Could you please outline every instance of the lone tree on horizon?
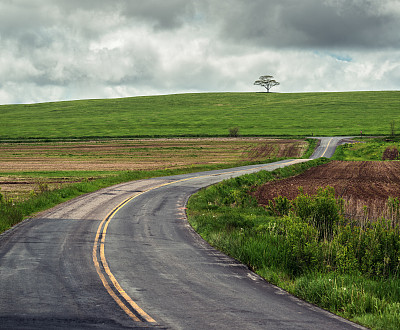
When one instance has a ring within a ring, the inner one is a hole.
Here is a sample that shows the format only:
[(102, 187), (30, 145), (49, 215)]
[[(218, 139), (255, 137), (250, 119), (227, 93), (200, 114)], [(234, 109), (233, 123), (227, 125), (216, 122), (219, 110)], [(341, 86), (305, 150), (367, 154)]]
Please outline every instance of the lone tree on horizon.
[(273, 77), (274, 76), (266, 75), (264, 76), (260, 76), (259, 79), (254, 82), (254, 85), (259, 85), (265, 87), (267, 90), (267, 92), (270, 92), (270, 89), (275, 86), (280, 85), (280, 83), (274, 80)]

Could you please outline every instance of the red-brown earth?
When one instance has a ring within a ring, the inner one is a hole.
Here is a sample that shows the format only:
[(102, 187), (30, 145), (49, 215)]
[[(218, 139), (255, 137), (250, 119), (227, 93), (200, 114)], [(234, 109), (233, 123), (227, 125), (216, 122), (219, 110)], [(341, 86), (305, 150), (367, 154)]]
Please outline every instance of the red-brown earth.
[[(315, 194), (319, 187), (332, 186), (335, 190), (336, 197), (342, 197), (345, 201), (345, 212), (348, 217), (363, 219), (376, 219), (383, 216), (389, 217), (387, 202), (389, 197), (400, 197), (400, 162), (360, 161), (332, 161), (332, 162), (310, 169), (298, 176), (266, 183), (257, 189), (255, 195), (260, 205), (268, 205), (269, 201), (278, 196), (285, 196), (292, 200), (298, 195), (299, 187), (303, 187), (304, 193), (311, 194)], [(366, 207), (368, 211), (366, 215)]]

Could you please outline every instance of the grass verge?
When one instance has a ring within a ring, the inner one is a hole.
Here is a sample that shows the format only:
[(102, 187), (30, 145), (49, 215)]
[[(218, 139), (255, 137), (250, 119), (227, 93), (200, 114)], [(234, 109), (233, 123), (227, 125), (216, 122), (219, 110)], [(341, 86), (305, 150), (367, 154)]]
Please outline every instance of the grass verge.
[(383, 220), (367, 226), (361, 227), (356, 223), (342, 217), (340, 213), (340, 204), (328, 190), (322, 190), (317, 197), (303, 196), (296, 202), (297, 211), (290, 211), (286, 200), (277, 201), (280, 207), (275, 209), (275, 213), (259, 206), (249, 193), (254, 187), (265, 182), (291, 176), (328, 161), (324, 158), (270, 172), (264, 171), (229, 180), (201, 191), (190, 199), (188, 205), (189, 222), (202, 237), (215, 247), (245, 264), (270, 282), (279, 286), (291, 293), (344, 317), (372, 328), (381, 329), (400, 329), (400, 235), (399, 226), (393, 227)]
[(393, 148), (400, 149), (400, 138), (385, 138), (377, 137), (379, 138), (367, 139), (361, 139), (359, 143), (350, 144), (346, 144), (338, 147), (332, 159), (336, 160), (351, 161), (379, 161), (383, 160), (383, 156), (384, 152), (387, 148)]
[[(81, 182), (73, 184), (57, 189), (50, 190), (47, 184), (39, 185), (39, 189), (31, 192), (29, 197), (22, 200), (6, 197), (0, 191), (0, 233), (5, 231), (29, 216), (81, 195), (88, 193), (110, 186), (124, 182), (166, 176), (221, 169), (254, 164), (273, 162), (282, 159), (272, 159), (261, 162), (246, 162), (222, 164), (194, 165), (182, 168), (155, 170), (133, 171), (113, 172), (109, 175), (93, 180), (85, 179)], [(79, 172), (80, 175), (87, 176), (84, 172)], [(58, 172), (51, 172), (50, 175), (56, 175)], [(67, 172), (70, 174), (75, 172)]]

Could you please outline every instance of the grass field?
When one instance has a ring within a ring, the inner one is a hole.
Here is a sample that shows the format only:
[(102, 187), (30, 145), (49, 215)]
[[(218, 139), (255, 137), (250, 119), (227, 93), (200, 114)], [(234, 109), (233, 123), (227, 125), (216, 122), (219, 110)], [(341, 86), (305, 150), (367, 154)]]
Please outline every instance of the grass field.
[(86, 100), (24, 105), (0, 105), (0, 140), (33, 138), (48, 139), (101, 138), (203, 136), (227, 136), (230, 128), (238, 127), (241, 136), (304, 136), (359, 135), (361, 130), (368, 135), (388, 135), (390, 121), (400, 122), (400, 91), (384, 92), (307, 93), (217, 93), (185, 94), (101, 100)]

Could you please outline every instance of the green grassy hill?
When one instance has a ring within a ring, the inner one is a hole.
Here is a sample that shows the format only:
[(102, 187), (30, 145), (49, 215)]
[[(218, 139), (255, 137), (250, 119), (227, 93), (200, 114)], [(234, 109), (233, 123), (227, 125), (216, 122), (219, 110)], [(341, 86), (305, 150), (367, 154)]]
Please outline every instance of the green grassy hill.
[(396, 91), (383, 92), (308, 93), (216, 93), (184, 94), (113, 99), (87, 100), (21, 105), (0, 105), (0, 139), (50, 138), (50, 139), (110, 137), (161, 137), (184, 136), (227, 136), (229, 128), (239, 126), (241, 136), (277, 136), (360, 135), (360, 130), (369, 135), (384, 135), (389, 133), (389, 124), (393, 119), (400, 124), (400, 92)]

